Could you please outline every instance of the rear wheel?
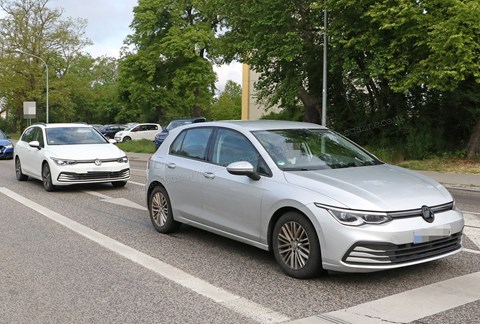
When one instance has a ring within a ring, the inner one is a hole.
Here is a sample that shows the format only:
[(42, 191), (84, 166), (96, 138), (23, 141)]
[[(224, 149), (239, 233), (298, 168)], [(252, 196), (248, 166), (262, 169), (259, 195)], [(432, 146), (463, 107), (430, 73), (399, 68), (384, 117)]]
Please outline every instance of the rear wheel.
[(173, 219), (173, 214), (170, 201), (168, 194), (164, 188), (160, 186), (156, 186), (152, 191), (149, 198), (149, 203), (148, 207), (152, 223), (156, 230), (161, 233), (170, 233), (176, 231), (181, 224), (177, 222)]
[(28, 180), (28, 176), (27, 176), (22, 173), (22, 169), (20, 159), (17, 157), (15, 161), (15, 167), (16, 177), (18, 181), (24, 181)]
[(297, 212), (291, 211), (282, 215), (274, 226), (272, 247), (276, 261), (285, 273), (295, 278), (302, 279), (310, 278), (320, 274), (322, 269), (321, 264), (321, 253), (319, 241), (315, 230), (313, 226), (305, 216)]
[(52, 183), (51, 172), (48, 163), (44, 163), (42, 167), (42, 179), (44, 187), (46, 191), (50, 192), (55, 190), (55, 186)]

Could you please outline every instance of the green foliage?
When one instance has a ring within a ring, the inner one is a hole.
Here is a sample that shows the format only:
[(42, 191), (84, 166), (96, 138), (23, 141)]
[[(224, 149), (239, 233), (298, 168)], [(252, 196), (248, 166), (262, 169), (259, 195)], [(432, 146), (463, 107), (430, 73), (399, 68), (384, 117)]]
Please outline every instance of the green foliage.
[(236, 120), (241, 119), (242, 90), (240, 85), (230, 80), (228, 80), (223, 91), (214, 102), (209, 110), (208, 109), (207, 119), (212, 120)]
[(128, 44), (134, 46), (134, 51), (125, 53), (121, 61), (119, 87), (122, 100), (125, 104), (125, 114), (132, 114), (153, 121), (160, 121), (181, 116), (200, 116), (210, 107), (213, 96), (216, 76), (213, 70), (212, 62), (208, 60), (207, 53), (215, 38), (215, 33), (217, 26), (216, 15), (209, 1), (195, 1), (141, 0), (134, 10), (134, 19), (131, 25), (134, 31), (127, 39)]
[(126, 142), (119, 143), (115, 144), (122, 150), (126, 152), (143, 153), (148, 153), (152, 154), (155, 153), (155, 145), (152, 141), (143, 139), (144, 140), (134, 140)]

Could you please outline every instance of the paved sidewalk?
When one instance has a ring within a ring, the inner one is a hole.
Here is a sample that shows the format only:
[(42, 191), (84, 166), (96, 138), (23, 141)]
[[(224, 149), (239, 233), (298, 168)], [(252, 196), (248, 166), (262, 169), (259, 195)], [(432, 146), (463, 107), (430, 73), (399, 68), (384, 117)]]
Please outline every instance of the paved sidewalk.
[[(463, 189), (464, 190), (480, 191), (480, 175), (470, 174), (448, 173), (437, 172), (429, 171), (415, 171), (423, 174), (428, 176), (436, 180), (445, 186), (449, 188)], [(126, 152), (130, 160), (137, 161), (143, 161), (147, 162), (151, 154), (139, 153), (134, 153)]]

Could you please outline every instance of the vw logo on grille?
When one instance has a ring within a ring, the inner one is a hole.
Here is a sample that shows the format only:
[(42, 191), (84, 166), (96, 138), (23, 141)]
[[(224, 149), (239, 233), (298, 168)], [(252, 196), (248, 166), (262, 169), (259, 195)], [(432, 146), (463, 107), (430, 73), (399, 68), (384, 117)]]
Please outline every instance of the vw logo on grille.
[(423, 218), (426, 222), (431, 223), (434, 221), (435, 217), (434, 213), (432, 211), (428, 206), (424, 205), (421, 209)]
[(96, 166), (100, 166), (102, 163), (103, 162), (99, 159), (95, 159), (94, 163), (95, 163)]

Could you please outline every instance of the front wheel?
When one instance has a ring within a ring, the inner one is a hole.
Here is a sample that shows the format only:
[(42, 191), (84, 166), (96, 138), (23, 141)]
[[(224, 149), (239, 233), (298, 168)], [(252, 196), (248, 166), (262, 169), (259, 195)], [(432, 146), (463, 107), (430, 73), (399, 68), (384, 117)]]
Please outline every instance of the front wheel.
[(295, 278), (302, 279), (310, 278), (320, 274), (322, 269), (321, 264), (321, 253), (319, 241), (315, 229), (308, 219), (300, 213), (291, 211), (286, 213), (280, 217), (274, 227), (272, 245), (274, 255), (277, 262), (284, 272), (290, 276)]
[(123, 142), (126, 142), (131, 140), (131, 137), (127, 136), (123, 138)]
[(20, 159), (17, 157), (15, 161), (15, 167), (16, 177), (18, 181), (24, 181), (28, 180), (28, 175), (27, 177), (24, 173), (23, 175)]
[(157, 231), (164, 234), (173, 232), (177, 230), (180, 224), (173, 219), (173, 212), (171, 206), (170, 200), (167, 192), (164, 188), (160, 186), (156, 186), (152, 191), (149, 198), (149, 202), (148, 207), (152, 224)]
[(48, 163), (44, 163), (42, 167), (42, 182), (43, 180), (44, 189), (48, 192), (54, 191), (55, 189), (55, 187), (52, 182), (51, 173)]

